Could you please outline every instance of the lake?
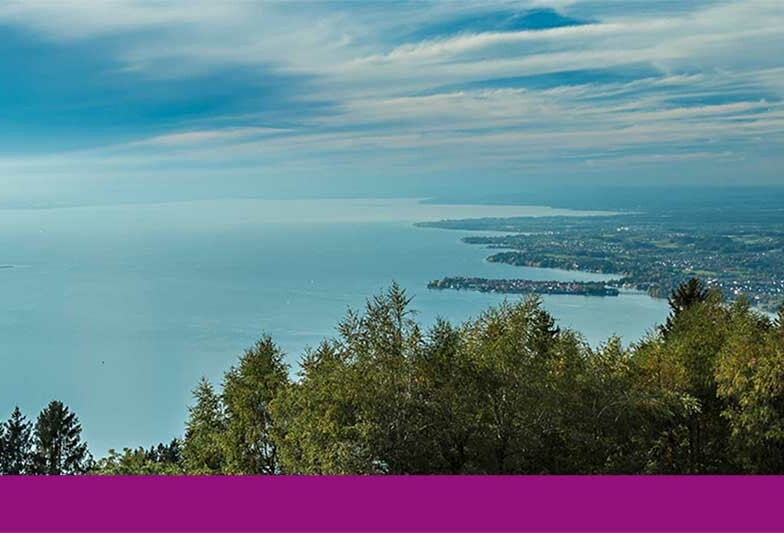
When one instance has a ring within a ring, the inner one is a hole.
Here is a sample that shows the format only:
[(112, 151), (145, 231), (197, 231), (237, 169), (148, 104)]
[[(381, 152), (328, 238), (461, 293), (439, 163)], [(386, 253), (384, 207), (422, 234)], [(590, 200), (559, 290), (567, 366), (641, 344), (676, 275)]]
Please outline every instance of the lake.
[[(0, 269), (0, 415), (5, 419), (16, 404), (31, 418), (51, 399), (60, 399), (78, 413), (93, 454), (102, 455), (110, 448), (153, 444), (182, 434), (191, 390), (203, 374), (216, 383), (243, 350), (264, 332), (273, 336), (295, 365), (303, 348), (333, 334), (336, 323), (349, 307), (355, 307), (396, 280), (414, 296), (413, 304), (423, 324), (430, 324), (439, 315), (459, 322), (504, 299), (501, 295), (425, 289), (428, 281), (446, 276), (511, 277), (535, 279), (580, 280), (608, 279), (601, 275), (486, 263), (487, 249), (459, 242), (471, 232), (416, 228), (414, 221), (493, 216), (573, 215), (586, 213), (545, 207), (436, 205), (404, 200), (223, 200), (174, 203), (0, 210), (0, 264), (12, 267)], [(563, 326), (577, 328), (595, 345), (615, 333), (632, 342), (667, 316), (666, 302), (637, 293), (625, 293), (618, 297), (544, 296), (545, 305)]]

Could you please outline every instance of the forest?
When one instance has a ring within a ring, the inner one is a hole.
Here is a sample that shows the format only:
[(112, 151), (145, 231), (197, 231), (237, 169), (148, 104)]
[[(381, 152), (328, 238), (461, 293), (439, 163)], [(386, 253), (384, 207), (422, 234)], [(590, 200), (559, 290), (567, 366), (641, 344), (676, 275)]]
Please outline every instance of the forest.
[(303, 353), (296, 376), (292, 376), (284, 352), (266, 335), (239, 357), (217, 386), (203, 379), (196, 386), (182, 436), (149, 448), (126, 448), (96, 460), (89, 455), (77, 416), (60, 402), (52, 402), (32, 423), (16, 408), (0, 430), (0, 472), (7, 474), (546, 474), (737, 474), (784, 473), (784, 308), (774, 317), (756, 312), (745, 298), (729, 302), (695, 278), (672, 291), (668, 321), (629, 346), (612, 337), (599, 347), (590, 347), (578, 332), (559, 327), (537, 296), (507, 301), (460, 325), (440, 320), (426, 329), (417, 322), (411, 299), (397, 284), (368, 300), (364, 310), (350, 311), (338, 324), (336, 336)]

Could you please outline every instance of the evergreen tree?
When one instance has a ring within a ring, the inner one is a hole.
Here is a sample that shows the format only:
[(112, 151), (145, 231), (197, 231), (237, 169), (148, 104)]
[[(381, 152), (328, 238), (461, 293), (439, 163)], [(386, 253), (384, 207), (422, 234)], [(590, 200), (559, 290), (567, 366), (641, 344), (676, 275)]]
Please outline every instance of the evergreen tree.
[(10, 417), (0, 428), (0, 473), (11, 475), (31, 474), (32, 460), (32, 425), (16, 406)]
[(767, 318), (748, 311), (736, 310), (732, 318), (731, 329), (719, 355), (716, 376), (719, 398), (725, 400), (723, 415), (729, 423), (734, 456), (746, 473), (784, 473), (784, 329), (775, 323), (771, 324)]
[(734, 323), (751, 312), (747, 305), (741, 302), (731, 307), (724, 303), (719, 292), (699, 293), (704, 300), (693, 300), (674, 315), (663, 335), (649, 339), (641, 345), (636, 356), (648, 371), (648, 378), (665, 376), (658, 391), (653, 392), (660, 398), (669, 398), (673, 407), (672, 415), (660, 431), (659, 437), (654, 439), (656, 450), (652, 450), (651, 471), (665, 473), (729, 473), (737, 468), (732, 463), (729, 443), (730, 429), (725, 416), (726, 402), (717, 393), (716, 369), (719, 356), (729, 337)]
[(374, 467), (380, 472), (393, 474), (410, 472), (412, 468), (410, 444), (416, 440), (415, 409), (413, 402), (413, 360), (423, 347), (421, 332), (418, 325), (412, 318), (415, 313), (410, 307), (411, 299), (397, 283), (393, 283), (389, 290), (376, 296), (366, 304), (364, 314), (357, 320), (347, 320), (338, 328), (344, 335), (339, 347), (351, 363), (349, 381), (355, 388), (354, 395), (367, 440), (365, 444), (373, 457)]
[(270, 404), (288, 382), (288, 370), (283, 360), (285, 356), (267, 335), (260, 340), (241, 357), (238, 366), (232, 368), (225, 374), (222, 398), (226, 413), (226, 429), (225, 433), (228, 471), (234, 473), (257, 474), (273, 474), (279, 472), (279, 464), (276, 446), (270, 435), (273, 422), (270, 412)]
[(174, 438), (167, 444), (160, 443), (156, 446), (149, 449), (146, 453), (146, 458), (150, 461), (155, 463), (176, 464), (180, 463), (182, 458), (182, 445), (180, 439)]
[(710, 292), (701, 281), (695, 278), (691, 278), (681, 284), (675, 289), (674, 289), (668, 298), (668, 302), (671, 312), (667, 319), (666, 324), (662, 327), (662, 331), (666, 334), (670, 332), (676, 319), (682, 312), (696, 304), (706, 301)]
[(60, 401), (52, 401), (39, 415), (35, 426), (34, 437), (35, 449), (33, 458), (35, 471), (40, 474), (49, 475), (78, 474), (86, 472), (90, 466), (90, 457), (87, 446), (81, 439), (81, 426), (76, 415)]
[(479, 395), (475, 361), (465, 355), (461, 330), (441, 318), (428, 333), (424, 347), (418, 354), (414, 362), (413, 397), (415, 414), (413, 424), (416, 429), (409, 447), (411, 459), (412, 473), (464, 474), (477, 472), (477, 444), (481, 430), (478, 420), (482, 400)]
[(97, 462), (92, 469), (90, 473), (102, 475), (176, 475), (185, 473), (184, 467), (181, 457), (181, 445), (179, 439), (174, 439), (168, 444), (161, 443), (146, 450), (141, 447), (133, 450), (125, 447), (121, 453), (110, 449), (108, 455)]
[(203, 377), (193, 392), (196, 401), (195, 405), (189, 408), (189, 419), (186, 426), (186, 433), (182, 450), (185, 467), (189, 472), (201, 474), (215, 474), (223, 472), (226, 464), (225, 451), (223, 443), (226, 426), (223, 405), (211, 384)]
[(356, 368), (350, 360), (350, 354), (345, 353), (337, 342), (324, 341), (317, 349), (307, 351), (301, 363), (300, 380), (287, 386), (270, 406), (274, 422), (272, 435), (279, 455), (282, 470), (289, 474), (363, 474), (380, 473), (379, 464), (369, 441), (370, 422), (362, 419), (362, 402), (358, 394), (361, 386)]
[(695, 278), (690, 278), (685, 282), (678, 286), (672, 293), (668, 299), (668, 303), (673, 313), (677, 314), (697, 303), (705, 301), (709, 293), (708, 289), (704, 286), (703, 282)]
[(557, 394), (558, 381), (571, 379), (574, 355), (581, 347), (576, 338), (565, 331), (555, 331), (553, 321), (542, 311), (540, 298), (530, 297), (515, 303), (505, 302), (499, 306), (488, 309), (476, 320), (467, 324), (464, 329), (465, 356), (474, 361), (476, 385), (480, 402), (478, 414), (481, 438), (476, 459), (479, 472), (495, 474), (552, 472), (559, 469), (553, 450), (563, 449), (561, 427), (557, 426), (560, 409), (564, 408)]
[(393, 284), (389, 290), (370, 299), (362, 313), (350, 311), (338, 327), (340, 339), (325, 342), (316, 350), (308, 353), (302, 362), (301, 381), (287, 387), (281, 396), (272, 402), (272, 411), (275, 422), (274, 439), (280, 452), (282, 467), (287, 473), (330, 474), (407, 473), (416, 470), (412, 444), (418, 440), (414, 400), (413, 362), (423, 345), (418, 326), (411, 318), (410, 298), (399, 285)]

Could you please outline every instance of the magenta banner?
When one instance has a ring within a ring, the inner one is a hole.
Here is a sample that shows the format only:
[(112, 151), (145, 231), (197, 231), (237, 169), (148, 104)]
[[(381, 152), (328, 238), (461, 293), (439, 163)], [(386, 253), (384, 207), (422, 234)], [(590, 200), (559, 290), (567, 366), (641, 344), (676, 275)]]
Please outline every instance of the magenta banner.
[(621, 477), (208, 477), (7, 477), (0, 480), (2, 502), (1, 529), (7, 531), (784, 531), (784, 517), (781, 512), (784, 477)]

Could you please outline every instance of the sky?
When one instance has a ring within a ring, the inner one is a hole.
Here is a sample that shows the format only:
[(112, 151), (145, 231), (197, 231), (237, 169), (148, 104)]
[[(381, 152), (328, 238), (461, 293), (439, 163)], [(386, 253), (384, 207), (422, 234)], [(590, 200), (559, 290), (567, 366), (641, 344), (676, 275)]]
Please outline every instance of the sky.
[(669, 184), (743, 185), (784, 184), (784, 3), (780, 0), (586, 0), (353, 2), (103, 1), (4, 1), (0, 5), (0, 207), (227, 197), (432, 196), (442, 193), (520, 192), (532, 187)]

